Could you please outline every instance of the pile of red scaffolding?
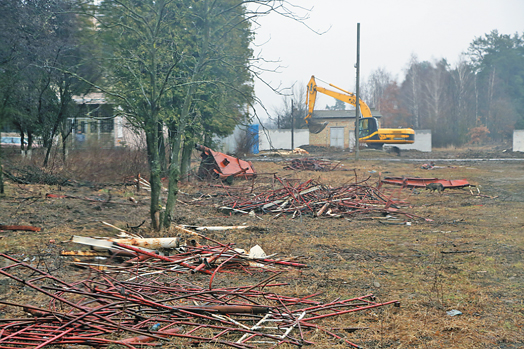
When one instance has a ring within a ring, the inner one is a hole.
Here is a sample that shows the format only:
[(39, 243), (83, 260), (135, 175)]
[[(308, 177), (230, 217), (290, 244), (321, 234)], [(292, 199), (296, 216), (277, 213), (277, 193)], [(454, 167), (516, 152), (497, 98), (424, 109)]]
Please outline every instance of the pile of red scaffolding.
[(238, 348), (274, 347), (283, 344), (300, 347), (307, 344), (315, 345), (313, 339), (323, 332), (325, 338), (332, 338), (336, 344), (344, 343), (349, 346), (359, 347), (347, 339), (346, 328), (331, 328), (321, 320), (391, 304), (399, 306), (399, 301), (376, 302), (372, 294), (350, 299), (336, 299), (325, 302), (318, 300), (320, 294), (292, 297), (269, 291), (288, 284), (275, 281), (279, 274), (274, 274), (260, 282), (247, 286), (213, 288), (211, 278), (207, 287), (190, 282), (161, 265), (156, 266), (157, 272), (141, 273), (139, 264), (128, 267), (128, 271), (108, 273), (91, 267), (90, 278), (68, 282), (45, 270), (4, 254), (0, 254), (0, 274), (13, 280), (13, 284), (36, 292), (35, 297), (44, 295), (47, 301), (38, 300), (38, 305), (28, 305), (2, 300), (4, 313), (7, 307), (22, 308), (27, 315), (23, 317), (0, 318), (0, 348), (40, 348), (52, 345), (106, 347), (118, 345), (129, 348), (148, 346), (160, 346), (166, 341), (176, 345), (193, 346), (203, 343), (210, 343)]
[(283, 214), (290, 214), (294, 217), (305, 215), (332, 217), (348, 217), (369, 214), (397, 214), (406, 216), (415, 219), (414, 215), (400, 210), (400, 206), (407, 205), (405, 201), (393, 198), (393, 194), (387, 195), (376, 185), (367, 184), (369, 179), (335, 188), (320, 184), (312, 180), (297, 184), (283, 180), (275, 175), (275, 180), (280, 184), (282, 188), (263, 192), (249, 199), (244, 196), (235, 196), (231, 194), (223, 203), (220, 209), (224, 212), (241, 213), (247, 214), (252, 213), (263, 213), (274, 214), (278, 217)]
[(240, 271), (249, 274), (256, 272), (277, 272), (283, 268), (304, 268), (308, 266), (295, 260), (299, 257), (277, 258), (273, 255), (269, 256), (256, 244), (248, 253), (244, 249), (234, 248), (233, 243), (225, 244), (193, 231), (177, 225), (176, 229), (182, 232), (205, 240), (213, 245), (202, 245), (193, 239), (184, 241), (180, 237), (154, 238), (129, 237), (125, 238), (93, 238), (78, 236), (73, 236), (71, 242), (91, 246), (91, 251), (62, 251), (61, 255), (75, 258), (72, 264), (78, 267), (93, 268), (106, 271), (106, 273), (117, 273), (131, 277), (135, 275), (169, 273), (177, 274), (190, 273), (199, 273), (211, 275), (211, 281), (215, 274), (221, 272), (229, 273)]

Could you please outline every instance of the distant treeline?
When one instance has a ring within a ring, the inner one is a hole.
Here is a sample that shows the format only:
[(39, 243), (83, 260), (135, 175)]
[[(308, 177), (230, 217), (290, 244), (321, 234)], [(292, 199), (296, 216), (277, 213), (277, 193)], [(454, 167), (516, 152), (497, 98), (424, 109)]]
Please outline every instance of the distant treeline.
[(362, 88), (365, 101), (383, 113), (382, 125), (386, 127), (411, 126), (417, 129), (432, 129), (434, 146), (461, 145), (468, 143), (478, 143), (489, 140), (499, 141), (510, 140), (514, 129), (524, 129), (524, 34), (504, 35), (494, 30), (490, 33), (474, 39), (458, 64), (454, 68), (444, 59), (436, 62), (418, 61), (414, 55), (411, 59), (403, 81), (397, 83), (386, 70), (380, 69), (373, 72)]

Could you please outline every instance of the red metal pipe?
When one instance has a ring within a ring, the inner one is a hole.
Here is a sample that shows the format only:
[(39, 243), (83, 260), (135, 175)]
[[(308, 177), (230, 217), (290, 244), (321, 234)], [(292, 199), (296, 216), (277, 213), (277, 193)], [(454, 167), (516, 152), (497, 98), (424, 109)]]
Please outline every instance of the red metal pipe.
[[(164, 256), (149, 252), (140, 249), (135, 247), (123, 244), (117, 242), (113, 242), (114, 245), (124, 248), (132, 250), (135, 252), (155, 258), (159, 259), (173, 263), (179, 264), (187, 268), (191, 269), (195, 269), (195, 267), (183, 262), (179, 262), (175, 261), (174, 260)], [(206, 274), (210, 274), (212, 273), (206, 270), (201, 271)]]
[(396, 299), (395, 301), (391, 301), (383, 303), (379, 303), (367, 306), (354, 309), (351, 309), (339, 312), (314, 316), (300, 320), (305, 322), (318, 319), (329, 317), (336, 315), (340, 315), (357, 311), (360, 311), (373, 308), (382, 306), (395, 303), (399, 303)]
[(230, 260), (236, 256), (234, 255), (227, 259), (218, 266), (212, 274), (211, 279), (210, 277), (209, 287), (210, 291), (212, 288), (212, 282), (216, 274), (222, 266), (228, 262)]
[[(125, 339), (117, 341), (115, 341), (115, 343), (122, 344), (126, 343), (129, 344), (141, 344), (151, 342), (157, 338), (151, 336), (145, 335), (142, 336), (139, 336)], [(176, 327), (178, 328), (169, 329), (164, 331), (157, 331), (158, 336), (166, 337), (174, 334), (179, 333), (184, 329)]]
[(35, 347), (34, 349), (38, 349), (43, 347), (49, 344), (54, 342), (58, 339), (62, 337), (76, 329), (77, 329), (77, 326), (75, 326), (64, 331), (54, 337), (49, 339)]

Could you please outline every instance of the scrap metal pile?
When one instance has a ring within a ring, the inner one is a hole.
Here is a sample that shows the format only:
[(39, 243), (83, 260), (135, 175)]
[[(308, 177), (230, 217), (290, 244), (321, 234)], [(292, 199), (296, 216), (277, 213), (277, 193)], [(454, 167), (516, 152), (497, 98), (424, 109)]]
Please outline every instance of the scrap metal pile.
[(400, 205), (406, 205), (404, 201), (392, 198), (392, 195), (387, 196), (376, 186), (368, 184), (369, 179), (335, 188), (320, 184), (312, 180), (297, 184), (285, 181), (275, 176), (275, 180), (281, 184), (282, 188), (261, 193), (252, 198), (230, 196), (219, 209), (224, 212), (241, 213), (267, 213), (276, 214), (276, 218), (283, 214), (292, 214), (293, 218), (297, 216), (306, 215), (333, 217), (347, 217), (365, 214), (401, 214), (413, 219), (415, 215), (399, 210)]
[[(61, 255), (75, 258), (72, 264), (79, 267), (88, 267), (112, 273), (127, 274), (130, 278), (134, 275), (169, 273), (177, 274), (190, 273), (201, 273), (213, 276), (218, 272), (230, 273), (234, 271), (241, 271), (251, 274), (255, 272), (278, 272), (277, 267), (283, 267), (306, 268), (306, 264), (295, 262), (296, 257), (282, 258), (273, 258), (274, 256), (266, 256), (265, 252), (256, 244), (248, 253), (244, 250), (237, 248), (233, 248), (233, 244), (223, 244), (200, 233), (189, 230), (182, 226), (176, 226), (177, 230), (208, 241), (213, 245), (200, 245), (196, 240), (192, 239), (184, 243), (180, 237), (157, 238), (145, 238), (128, 236), (126, 232), (121, 233), (125, 238), (93, 238), (78, 236), (73, 236), (70, 241), (72, 242), (92, 247), (90, 251), (63, 251)], [(83, 261), (79, 258), (97, 258), (91, 261)], [(218, 227), (221, 228), (246, 228), (245, 225), (240, 227)]]
[[(159, 263), (146, 271), (142, 270), (142, 262), (136, 261), (126, 269), (107, 271), (89, 267), (89, 277), (81, 280), (78, 276), (72, 281), (68, 281), (53, 274), (40, 263), (36, 266), (4, 254), (0, 254), (0, 276), (10, 278), (14, 288), (32, 294), (32, 299), (38, 300), (36, 305), (22, 304), (1, 300), (3, 311), (7, 308), (15, 308), (8, 314), (15, 314), (13, 318), (0, 317), (0, 348), (40, 348), (52, 345), (82, 345), (96, 347), (112, 347), (116, 345), (129, 348), (148, 346), (160, 346), (167, 341), (175, 345), (194, 346), (203, 343), (240, 348), (274, 347), (283, 344), (301, 347), (321, 338), (354, 347), (359, 347), (346, 338), (350, 328), (331, 328), (325, 319), (391, 304), (399, 307), (399, 301), (376, 302), (372, 294), (348, 299), (319, 300), (321, 293), (288, 297), (271, 290), (280, 290), (288, 284), (275, 281), (280, 273), (275, 273), (261, 281), (248, 286), (212, 287), (216, 269), (210, 278), (200, 284)], [(25, 316), (19, 315), (23, 309)]]
[(342, 162), (334, 162), (326, 160), (319, 159), (313, 158), (308, 158), (300, 159), (298, 158), (287, 161), (286, 165), (284, 169), (298, 170), (321, 171), (328, 172), (326, 171), (331, 171), (337, 168)]

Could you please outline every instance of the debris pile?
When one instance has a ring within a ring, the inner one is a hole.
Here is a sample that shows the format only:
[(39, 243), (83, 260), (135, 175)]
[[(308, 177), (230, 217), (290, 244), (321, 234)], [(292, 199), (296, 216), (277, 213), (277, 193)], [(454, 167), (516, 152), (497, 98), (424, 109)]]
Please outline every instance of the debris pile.
[(406, 212), (400, 211), (399, 206), (407, 203), (400, 200), (395, 200), (390, 196), (388, 197), (376, 187), (367, 183), (369, 179), (335, 188), (323, 185), (311, 180), (294, 185), (275, 176), (276, 180), (282, 185), (281, 189), (267, 191), (248, 199), (244, 197), (230, 198), (223, 202), (220, 210), (224, 212), (249, 214), (264, 213), (276, 214), (275, 218), (283, 214), (292, 214), (293, 218), (297, 216), (306, 215), (333, 217), (347, 217), (365, 214), (401, 214), (413, 218), (414, 216)]
[(204, 286), (182, 279), (181, 275), (157, 265), (157, 272), (142, 273), (141, 262), (127, 267), (127, 272), (108, 273), (91, 267), (88, 279), (68, 281), (53, 275), (42, 265), (38, 268), (28, 263), (0, 253), (0, 276), (11, 278), (13, 285), (33, 294), (39, 305), (21, 304), (0, 299), (4, 312), (8, 307), (23, 310), (27, 315), (21, 316), (19, 310), (14, 318), (0, 318), (0, 348), (39, 348), (52, 345), (83, 345), (95, 347), (123, 346), (129, 348), (138, 348), (144, 346), (158, 346), (167, 341), (179, 346), (197, 346), (203, 343), (210, 343), (238, 348), (273, 347), (283, 344), (291, 346), (316, 345), (313, 341), (323, 337), (354, 347), (359, 347), (348, 340), (343, 332), (350, 332), (351, 328), (330, 328), (324, 319), (392, 304), (399, 306), (399, 301), (376, 302), (372, 294), (348, 299), (319, 300), (320, 293), (290, 297), (273, 291), (277, 286), (279, 290), (289, 284), (276, 281), (279, 272), (251, 285), (213, 288), (213, 274)]
[[(207, 240), (214, 245), (201, 245), (193, 239), (184, 244), (180, 237), (157, 238), (144, 238), (122, 234), (123, 238), (93, 238), (78, 236), (73, 236), (71, 242), (89, 246), (92, 251), (63, 251), (62, 255), (75, 257), (73, 265), (84, 268), (88, 267), (103, 270), (109, 273), (119, 273), (131, 276), (135, 275), (169, 273), (179, 274), (184, 273), (201, 273), (211, 275), (221, 272), (230, 273), (234, 271), (241, 271), (251, 274), (255, 272), (278, 272), (277, 267), (283, 267), (306, 268), (306, 264), (296, 262), (297, 257), (281, 258), (273, 258), (275, 255), (267, 256), (257, 244), (248, 253), (244, 250), (237, 248), (233, 248), (233, 244), (224, 244), (179, 225), (176, 230)], [(85, 262), (85, 258), (94, 259)], [(238, 227), (221, 227), (225, 228), (240, 228)]]
[(335, 162), (313, 158), (305, 158), (303, 159), (293, 159), (286, 162), (284, 169), (298, 170), (321, 171), (325, 172), (332, 171), (338, 167), (342, 162)]

